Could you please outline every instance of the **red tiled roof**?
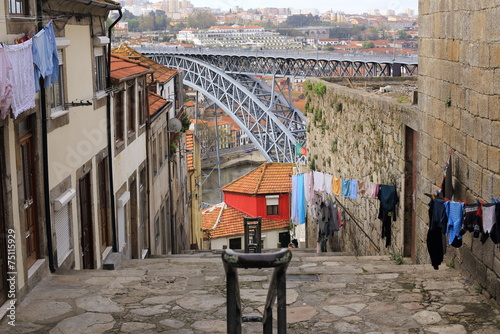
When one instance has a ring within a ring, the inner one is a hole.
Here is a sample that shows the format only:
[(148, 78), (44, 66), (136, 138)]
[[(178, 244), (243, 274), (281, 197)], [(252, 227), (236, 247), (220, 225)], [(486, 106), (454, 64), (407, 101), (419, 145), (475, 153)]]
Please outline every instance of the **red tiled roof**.
[[(210, 235), (211, 238), (216, 238), (244, 234), (243, 218), (249, 215), (223, 203), (221, 203), (202, 211), (202, 225), (203, 230), (211, 230)], [(289, 220), (266, 219), (262, 219), (262, 231), (288, 228), (289, 224)], [(215, 229), (212, 228), (216, 225)]]
[(290, 163), (279, 163), (269, 162), (263, 164), (255, 169), (237, 179), (236, 180), (221, 188), (222, 191), (255, 195), (256, 194), (268, 194), (291, 193), (291, 177), (294, 164)]
[(119, 55), (111, 54), (111, 80), (120, 80), (141, 75), (144, 75), (153, 72), (146, 65), (141, 62), (118, 56)]
[[(136, 50), (127, 45), (121, 45), (112, 49), (112, 54), (120, 55), (125, 58), (134, 59), (139, 60), (154, 70), (153, 76), (156, 82), (166, 82), (179, 71), (165, 66), (160, 64), (136, 51)], [(148, 83), (151, 83), (150, 77), (148, 79)]]
[(169, 103), (159, 95), (153, 92), (149, 91), (148, 92), (148, 93), (149, 115), (153, 115), (159, 111), (163, 108)]
[[(186, 130), (186, 150), (190, 150), (194, 152), (194, 131), (190, 130)], [(187, 165), (188, 171), (191, 171), (195, 169), (194, 164), (194, 162), (193, 153), (187, 153)]]

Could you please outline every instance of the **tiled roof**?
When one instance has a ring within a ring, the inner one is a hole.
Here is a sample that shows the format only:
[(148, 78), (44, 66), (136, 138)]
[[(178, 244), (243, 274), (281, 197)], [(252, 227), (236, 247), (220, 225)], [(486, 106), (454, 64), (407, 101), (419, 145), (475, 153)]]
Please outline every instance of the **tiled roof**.
[[(203, 230), (212, 230), (210, 233), (211, 238), (228, 237), (226, 236), (240, 235), (244, 234), (244, 229), (243, 218), (249, 215), (223, 203), (221, 203), (202, 211), (202, 218)], [(263, 219), (261, 229), (263, 231), (288, 228), (289, 224), (288, 220), (267, 219)]]
[[(186, 150), (190, 150), (194, 152), (194, 131), (190, 130), (186, 130)], [(187, 153), (187, 165), (188, 171), (191, 171), (195, 169), (194, 164), (193, 153)]]
[(291, 193), (291, 177), (294, 164), (290, 163), (283, 163), (267, 162), (225, 186), (221, 188), (222, 191), (255, 195), (258, 194), (268, 194)]
[(152, 73), (152, 70), (150, 69), (144, 64), (138, 61), (133, 60), (126, 58), (121, 57), (117, 55), (111, 54), (111, 80), (121, 80), (145, 74)]
[[(175, 75), (178, 71), (157, 63), (151, 59), (143, 55), (139, 52), (127, 45), (121, 45), (112, 49), (112, 54), (116, 54), (128, 58), (135, 59), (139, 60), (154, 70), (153, 76), (155, 81), (160, 82), (167, 82), (171, 77)], [(151, 83), (150, 77), (148, 79), (148, 83)]]
[(151, 116), (155, 114), (163, 108), (169, 103), (159, 95), (153, 92), (149, 91), (148, 92), (149, 113)]

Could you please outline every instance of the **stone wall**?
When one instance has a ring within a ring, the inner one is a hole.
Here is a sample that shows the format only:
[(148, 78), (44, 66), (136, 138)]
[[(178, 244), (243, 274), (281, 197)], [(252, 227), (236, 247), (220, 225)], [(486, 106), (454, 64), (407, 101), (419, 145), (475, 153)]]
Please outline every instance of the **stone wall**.
[[(397, 220), (392, 222), (392, 242), (389, 248), (385, 248), (385, 241), (381, 237), (381, 223), (378, 217), (379, 199), (360, 197), (356, 200), (337, 195), (337, 202), (345, 208), (345, 224), (333, 241), (334, 245), (330, 245), (331, 249), (353, 253), (357, 255), (402, 254), (410, 250), (404, 248), (404, 208), (405, 136), (406, 126), (418, 131), (418, 108), (411, 104), (409, 97), (400, 92), (394, 93), (389, 97), (378, 94), (376, 88), (389, 85), (400, 86), (407, 84), (415, 85), (417, 81), (410, 79), (397, 79), (366, 78), (356, 81), (352, 78), (353, 88), (342, 86), (343, 79), (338, 78), (329, 80), (311, 79), (306, 86), (308, 101), (306, 105), (308, 132), (307, 143), (309, 168), (339, 177), (374, 182), (380, 184), (396, 184), (400, 200), (397, 213)], [(317, 224), (308, 222), (308, 247), (316, 247)], [(326, 89), (323, 95), (315, 93), (317, 85), (324, 85)]]
[[(422, 115), (419, 148), (421, 166), (418, 197), (418, 218), (421, 224), (428, 224), (427, 211), (427, 199), (421, 194), (434, 190), (441, 180), (444, 164), (451, 150), (455, 192), (454, 199), (472, 202), (478, 199), (490, 201), (492, 196), (500, 198), (500, 30), (498, 22), (500, 15), (500, 3), (494, 0), (474, 1), (420, 0), (419, 86), (419, 105)], [(448, 248), (449, 263), (461, 268), (464, 273), (474, 279), (477, 285), (485, 289), (500, 302), (500, 250), (488, 239), (484, 245), (468, 233), (465, 237), (463, 246), (457, 250)]]

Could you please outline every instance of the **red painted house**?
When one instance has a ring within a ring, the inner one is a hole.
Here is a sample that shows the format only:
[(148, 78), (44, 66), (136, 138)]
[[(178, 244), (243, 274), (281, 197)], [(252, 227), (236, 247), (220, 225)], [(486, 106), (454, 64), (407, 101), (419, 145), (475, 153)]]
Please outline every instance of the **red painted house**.
[(291, 177), (294, 164), (288, 163), (265, 163), (259, 167), (244, 175), (222, 188), (224, 196), (224, 202), (204, 210), (202, 214), (203, 226), (206, 238), (210, 235), (211, 249), (231, 248), (242, 249), (244, 232), (243, 217), (262, 217), (262, 236), (264, 248), (276, 248), (279, 242), (284, 248), (288, 245), (289, 239), (291, 187)]

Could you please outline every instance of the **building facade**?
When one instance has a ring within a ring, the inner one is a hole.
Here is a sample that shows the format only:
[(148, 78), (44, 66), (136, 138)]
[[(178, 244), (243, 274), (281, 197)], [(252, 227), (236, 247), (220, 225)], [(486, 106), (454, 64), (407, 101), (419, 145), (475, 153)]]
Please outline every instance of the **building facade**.
[(289, 227), (290, 223), (290, 209), (291, 177), (293, 169), (293, 164), (287, 163), (264, 163), (264, 164), (221, 188), (225, 201), (204, 210), (202, 214), (204, 237), (211, 249), (220, 249), (224, 248), (239, 249), (244, 249), (244, 217), (262, 217), (262, 244), (264, 248), (287, 247), (290, 241)]
[[(9, 272), (16, 271), (15, 299), (20, 300), (50, 271), (55, 272), (60, 268), (88, 269), (101, 267), (104, 257), (113, 245), (111, 223), (110, 183), (108, 164), (110, 159), (107, 142), (106, 47), (110, 40), (104, 24), (110, 10), (120, 9), (119, 3), (111, 1), (24, 1), (9, 1), (0, 6), (0, 15), (5, 18), (0, 25), (0, 37), (9, 47), (2, 47), (2, 52), (16, 49), (11, 61), (11, 72), (2, 77), (2, 84), (10, 82), (14, 97), (12, 104), (2, 105), (2, 117), (0, 121), (1, 173), (0, 205), (2, 209), (0, 241), (0, 279), (0, 304), (7, 299), (6, 273), (7, 265), (15, 259), (15, 267), (9, 266)], [(19, 82), (20, 77), (36, 78), (27, 68), (28, 62), (34, 62), (44, 79)], [(45, 58), (49, 63), (41, 63), (32, 50), (48, 49), (51, 53)], [(34, 28), (33, 23), (38, 16), (38, 24)], [(33, 58), (26, 58), (30, 52)], [(14, 245), (8, 240), (16, 240)]]

